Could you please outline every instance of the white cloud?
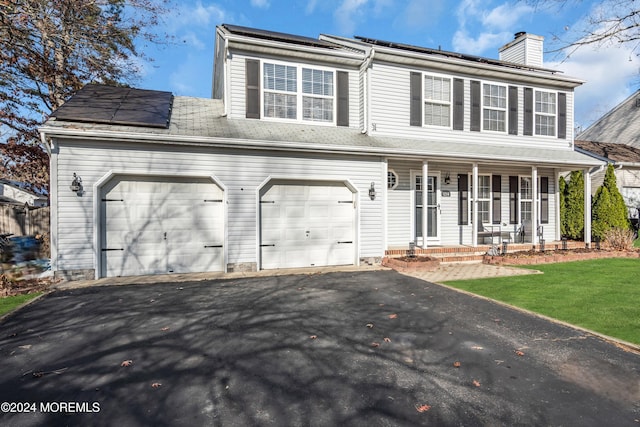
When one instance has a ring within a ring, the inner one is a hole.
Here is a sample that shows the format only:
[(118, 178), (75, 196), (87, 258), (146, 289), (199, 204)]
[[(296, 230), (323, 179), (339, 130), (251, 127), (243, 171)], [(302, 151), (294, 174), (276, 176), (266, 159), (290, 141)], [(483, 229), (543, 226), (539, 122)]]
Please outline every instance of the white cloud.
[(334, 13), (334, 18), (340, 34), (352, 36), (358, 24), (366, 21), (369, 16), (379, 16), (385, 13), (387, 8), (393, 5), (393, 0), (342, 0), (339, 6)]
[(563, 71), (566, 75), (586, 80), (585, 84), (575, 89), (575, 124), (585, 128), (630, 95), (634, 89), (630, 86), (630, 82), (638, 75), (639, 59), (632, 53), (630, 48), (621, 47), (617, 48), (597, 49), (588, 46), (580, 49), (573, 53), (570, 58), (563, 62), (551, 62), (545, 63), (545, 68), (557, 69)]
[(251, 5), (255, 7), (266, 9), (269, 8), (270, 4), (269, 0), (251, 0)]
[(343, 1), (334, 13), (334, 17), (338, 26), (339, 30), (342, 34), (353, 35), (356, 27), (356, 21), (359, 21), (364, 14), (362, 10), (367, 4), (369, 0), (343, 0)]
[(313, 13), (314, 12), (318, 2), (318, 0), (309, 0), (305, 9), (305, 13), (308, 15)]
[(483, 12), (481, 21), (484, 26), (501, 31), (512, 30), (524, 16), (531, 14), (535, 10), (530, 6), (523, 3), (519, 3), (515, 5), (505, 3), (491, 10)]
[(481, 33), (475, 38), (471, 37), (465, 30), (457, 30), (453, 37), (452, 43), (454, 51), (474, 55), (481, 55), (490, 49), (495, 49), (497, 53), (497, 47), (504, 45), (506, 43), (513, 38), (513, 34), (510, 32), (492, 33)]

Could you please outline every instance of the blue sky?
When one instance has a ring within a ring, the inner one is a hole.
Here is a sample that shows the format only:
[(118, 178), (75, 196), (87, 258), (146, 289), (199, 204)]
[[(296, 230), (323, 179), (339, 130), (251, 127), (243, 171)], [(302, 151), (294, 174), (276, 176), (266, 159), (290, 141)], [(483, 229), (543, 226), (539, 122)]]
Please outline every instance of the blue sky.
[[(571, 39), (585, 24), (585, 16), (604, 2), (568, 0), (554, 6), (533, 6), (532, 2), (495, 0), (260, 0), (183, 0), (174, 7), (160, 29), (174, 37), (174, 43), (164, 47), (142, 48), (155, 61), (142, 64), (142, 78), (132, 83), (141, 88), (172, 91), (175, 95), (210, 97), (215, 25), (227, 23), (314, 37), (322, 33), (352, 37), (356, 35), (494, 58), (498, 58), (498, 48), (513, 38), (515, 32), (524, 31), (545, 37), (545, 52), (559, 48), (559, 39)], [(576, 90), (576, 125), (586, 127), (637, 89), (640, 61), (632, 46), (603, 46), (597, 50), (592, 47), (581, 48), (567, 59), (561, 54), (549, 52), (545, 55), (545, 67), (563, 71), (567, 74), (588, 81)]]

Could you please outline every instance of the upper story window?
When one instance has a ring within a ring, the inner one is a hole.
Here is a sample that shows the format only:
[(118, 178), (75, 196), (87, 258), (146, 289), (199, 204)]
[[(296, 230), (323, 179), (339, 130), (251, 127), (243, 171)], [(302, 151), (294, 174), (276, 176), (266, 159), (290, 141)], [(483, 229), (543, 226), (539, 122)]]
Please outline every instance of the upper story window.
[(505, 86), (490, 84), (483, 84), (483, 129), (491, 131), (504, 132), (506, 131), (507, 91)]
[(307, 120), (329, 122), (333, 122), (333, 103), (334, 89), (333, 72), (324, 70), (302, 68), (302, 82), (303, 102), (303, 119)]
[(451, 79), (444, 77), (425, 75), (424, 78), (424, 125), (447, 127), (451, 127)]
[(332, 123), (334, 119), (334, 75), (333, 71), (292, 66), (283, 64), (263, 63), (263, 117), (273, 118), (327, 122)]
[(556, 136), (556, 94), (552, 92), (539, 91), (535, 91), (535, 135), (552, 136)]
[(276, 64), (265, 63), (263, 68), (264, 84), (264, 117), (293, 119), (297, 119), (297, 72), (296, 67)]

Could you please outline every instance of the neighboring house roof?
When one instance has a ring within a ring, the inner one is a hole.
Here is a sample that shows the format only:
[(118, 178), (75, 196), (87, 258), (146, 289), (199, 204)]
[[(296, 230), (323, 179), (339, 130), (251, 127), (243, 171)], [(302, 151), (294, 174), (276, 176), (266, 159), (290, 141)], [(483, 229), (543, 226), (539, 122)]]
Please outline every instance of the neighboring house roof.
[(4, 179), (0, 179), (0, 203), (26, 205), (39, 207), (48, 205), (48, 200), (46, 196), (39, 195), (32, 192), (21, 187), (19, 183)]
[(196, 145), (273, 150), (285, 150), (355, 154), (411, 158), (424, 158), (448, 160), (505, 162), (528, 164), (542, 163), (559, 167), (583, 167), (600, 165), (601, 162), (577, 152), (563, 145), (557, 149), (524, 145), (477, 142), (472, 133), (461, 133), (458, 142), (369, 136), (354, 128), (323, 126), (260, 120), (230, 119), (225, 116), (222, 100), (186, 97), (175, 97), (168, 129), (139, 126), (82, 122), (51, 118), (39, 130), (50, 137), (120, 140), (153, 143)]
[(574, 143), (577, 150), (584, 153), (606, 161), (610, 161), (616, 163), (636, 164), (640, 167), (640, 149), (630, 146), (624, 144), (599, 142), (576, 140)]
[(640, 90), (638, 90), (578, 135), (575, 139), (589, 141), (596, 141), (617, 144), (626, 144), (634, 147), (640, 149)]

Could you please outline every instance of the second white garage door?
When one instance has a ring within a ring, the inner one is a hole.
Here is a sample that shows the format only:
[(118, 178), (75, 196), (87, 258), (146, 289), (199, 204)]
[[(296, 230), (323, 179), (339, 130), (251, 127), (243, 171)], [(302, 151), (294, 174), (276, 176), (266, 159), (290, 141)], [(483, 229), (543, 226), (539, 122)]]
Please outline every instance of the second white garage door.
[(117, 176), (110, 181), (102, 188), (101, 205), (101, 248), (103, 277), (152, 274), (220, 271), (224, 270), (224, 210), (222, 189), (207, 178), (171, 178), (128, 176)]
[(354, 203), (354, 193), (341, 182), (298, 183), (294, 182), (281, 182), (271, 184), (264, 189), (260, 198), (261, 218), (261, 269), (288, 268), (355, 264), (355, 225), (356, 211)]

